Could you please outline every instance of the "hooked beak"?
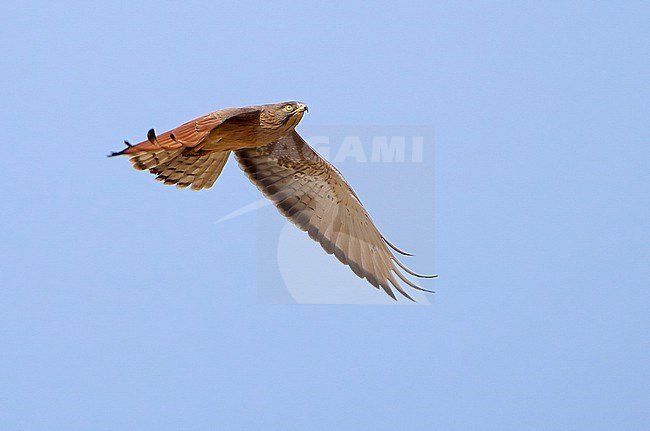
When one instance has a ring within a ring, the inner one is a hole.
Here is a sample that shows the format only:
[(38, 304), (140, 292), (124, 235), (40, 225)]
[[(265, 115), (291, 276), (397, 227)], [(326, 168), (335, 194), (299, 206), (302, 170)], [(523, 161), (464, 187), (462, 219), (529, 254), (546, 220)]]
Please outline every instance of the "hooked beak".
[(298, 110), (302, 112), (307, 112), (309, 111), (308, 107), (304, 104), (302, 103), (298, 103)]

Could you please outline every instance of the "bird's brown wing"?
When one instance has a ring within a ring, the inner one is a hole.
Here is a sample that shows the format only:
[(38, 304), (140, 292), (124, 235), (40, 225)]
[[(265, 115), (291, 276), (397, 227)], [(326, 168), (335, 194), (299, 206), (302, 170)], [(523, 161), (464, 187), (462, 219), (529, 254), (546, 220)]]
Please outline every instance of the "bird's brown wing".
[(127, 141), (127, 148), (119, 152), (114, 153), (110, 156), (125, 155), (131, 156), (129, 160), (137, 170), (148, 170), (155, 175), (157, 180), (162, 181), (166, 184), (174, 184), (179, 188), (184, 188), (190, 186), (194, 190), (199, 190), (211, 187), (222, 171), (231, 151), (204, 151), (200, 149), (200, 145), (212, 133), (218, 133), (219, 126), (231, 121), (257, 121), (260, 111), (260, 107), (247, 107), (245, 108), (228, 108), (205, 115), (184, 124), (172, 130), (156, 135), (153, 129), (149, 131), (147, 140), (131, 146)]
[(146, 140), (134, 145), (130, 145), (126, 140), (127, 147), (121, 151), (112, 153), (111, 156), (137, 154), (143, 152), (157, 152), (162, 150), (169, 151), (181, 148), (195, 148), (201, 144), (208, 136), (220, 126), (226, 122), (241, 119), (254, 120), (259, 117), (262, 108), (255, 106), (242, 108), (229, 108), (217, 111), (207, 114), (185, 123), (173, 129), (157, 135), (153, 129), (149, 130)]
[(343, 263), (351, 268), (360, 278), (366, 278), (374, 287), (380, 287), (395, 300), (391, 285), (407, 298), (412, 299), (396, 279), (394, 274), (404, 283), (418, 290), (424, 290), (406, 278), (402, 271), (418, 277), (434, 277), (417, 275), (398, 261), (389, 248), (397, 249), (387, 242), (375, 226), (356, 195), (337, 169), (319, 155), (295, 132), (267, 146), (234, 151), (241, 168), (252, 182), (272, 201), (282, 214), (321, 245), (327, 253), (334, 254)]

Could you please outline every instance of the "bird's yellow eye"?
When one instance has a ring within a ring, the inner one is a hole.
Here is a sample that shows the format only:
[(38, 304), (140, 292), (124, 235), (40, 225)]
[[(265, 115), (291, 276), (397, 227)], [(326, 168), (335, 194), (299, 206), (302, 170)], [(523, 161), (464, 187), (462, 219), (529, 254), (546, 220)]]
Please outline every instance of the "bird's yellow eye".
[(284, 107), (285, 111), (291, 112), (290, 111), (294, 110), (294, 106), (290, 104), (289, 104)]

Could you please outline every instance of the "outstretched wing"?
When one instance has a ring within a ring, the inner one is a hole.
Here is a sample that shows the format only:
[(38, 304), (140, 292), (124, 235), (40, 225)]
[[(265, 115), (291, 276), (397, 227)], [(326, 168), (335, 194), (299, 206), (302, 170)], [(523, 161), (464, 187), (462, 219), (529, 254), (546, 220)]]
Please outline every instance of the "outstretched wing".
[(241, 108), (229, 108), (217, 111), (207, 114), (185, 123), (173, 129), (158, 135), (151, 128), (147, 135), (147, 140), (141, 142), (135, 145), (131, 145), (128, 141), (124, 141), (127, 147), (121, 151), (111, 153), (110, 156), (137, 154), (143, 152), (157, 152), (163, 150), (167, 151), (176, 150), (180, 148), (195, 148), (205, 141), (207, 137), (221, 125), (230, 120), (243, 118), (252, 119), (260, 114), (262, 108), (255, 106)]
[(431, 278), (435, 276), (423, 276), (415, 273), (398, 261), (389, 248), (399, 251), (386, 240), (377, 229), (354, 192), (337, 169), (320, 156), (295, 132), (267, 146), (234, 151), (241, 168), (252, 182), (272, 201), (282, 214), (321, 245), (327, 253), (334, 254), (343, 263), (349, 266), (359, 277), (367, 279), (374, 287), (380, 287), (395, 300), (391, 285), (405, 297), (413, 300), (396, 279), (395, 274), (404, 283), (416, 289), (426, 291), (409, 280), (402, 271), (418, 277)]
[(199, 190), (211, 187), (222, 171), (230, 154), (230, 150), (222, 151), (204, 151), (201, 144), (213, 133), (218, 133), (220, 126), (230, 121), (239, 120), (254, 120), (259, 116), (260, 108), (255, 106), (243, 108), (228, 108), (205, 115), (184, 124), (172, 130), (156, 135), (153, 129), (149, 130), (146, 140), (133, 146), (125, 141), (127, 147), (119, 152), (114, 152), (109, 156), (129, 155), (131, 164), (138, 170), (148, 170), (155, 175), (157, 180), (162, 181), (166, 184), (174, 184), (179, 188), (184, 188), (190, 186), (194, 190)]

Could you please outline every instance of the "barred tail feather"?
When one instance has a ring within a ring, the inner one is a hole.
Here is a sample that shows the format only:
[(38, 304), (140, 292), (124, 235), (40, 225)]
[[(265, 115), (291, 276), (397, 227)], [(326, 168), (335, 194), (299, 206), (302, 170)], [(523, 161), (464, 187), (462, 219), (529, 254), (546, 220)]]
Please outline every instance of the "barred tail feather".
[(156, 176), (156, 180), (163, 182), (167, 185), (175, 184), (179, 188), (185, 188), (189, 186), (194, 190), (199, 190), (211, 187), (222, 171), (230, 154), (230, 151), (197, 153), (184, 154), (183, 149), (165, 151), (147, 152), (136, 154), (129, 159), (135, 169), (140, 170), (148, 170)]

